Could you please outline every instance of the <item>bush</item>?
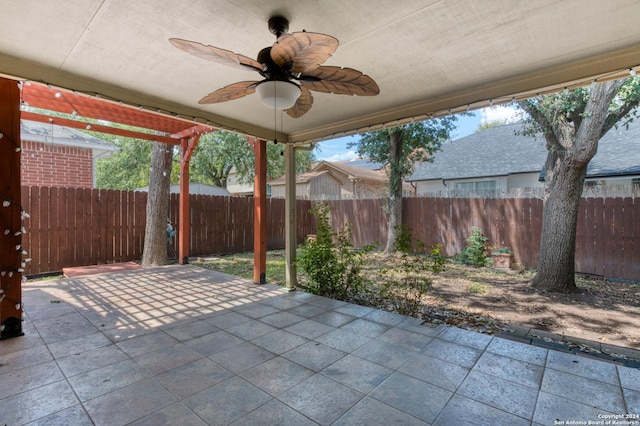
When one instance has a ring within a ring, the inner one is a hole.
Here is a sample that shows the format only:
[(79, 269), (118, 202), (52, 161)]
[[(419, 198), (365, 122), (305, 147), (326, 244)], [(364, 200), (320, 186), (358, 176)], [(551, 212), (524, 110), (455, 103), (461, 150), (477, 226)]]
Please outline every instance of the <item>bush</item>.
[(426, 274), (427, 272), (438, 273), (444, 270), (445, 259), (441, 252), (441, 246), (437, 245), (432, 247), (430, 255), (428, 257), (426, 246), (420, 241), (416, 241), (417, 250), (412, 252), (412, 244), (411, 229), (403, 224), (398, 228), (399, 232), (394, 247), (400, 258), (396, 268), (391, 271), (384, 269), (379, 272), (380, 276), (376, 288), (376, 295), (381, 306), (385, 308), (404, 315), (416, 316), (421, 311), (423, 304), (423, 296), (431, 290), (432, 282)]
[(351, 242), (352, 232), (349, 222), (345, 228), (338, 232), (334, 232), (329, 221), (329, 208), (327, 203), (319, 203), (309, 212), (317, 216), (317, 235), (315, 240), (309, 240), (301, 249), (296, 263), (307, 274), (309, 282), (302, 286), (311, 293), (341, 300), (352, 300), (358, 294), (363, 292), (363, 288), (367, 282), (361, 274), (364, 254), (371, 251), (374, 247), (368, 246), (360, 250), (356, 250)]
[(486, 266), (488, 258), (486, 255), (486, 246), (488, 239), (479, 228), (474, 226), (472, 229), (472, 235), (467, 238), (468, 244), (463, 251), (461, 257), (463, 262), (478, 267)]

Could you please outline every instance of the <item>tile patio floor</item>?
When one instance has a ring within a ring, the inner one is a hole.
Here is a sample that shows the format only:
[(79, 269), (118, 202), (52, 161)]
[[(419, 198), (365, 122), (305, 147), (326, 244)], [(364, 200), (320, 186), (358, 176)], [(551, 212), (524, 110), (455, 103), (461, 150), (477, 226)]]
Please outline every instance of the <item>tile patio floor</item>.
[(188, 265), (176, 266), (24, 284), (25, 336), (0, 342), (0, 425), (229, 425), (465, 425), (550, 425), (560, 421), (597, 421), (610, 414), (640, 413), (640, 370), (446, 326), (422, 325), (419, 320), (303, 293), (286, 291), (271, 285), (255, 286), (247, 280)]

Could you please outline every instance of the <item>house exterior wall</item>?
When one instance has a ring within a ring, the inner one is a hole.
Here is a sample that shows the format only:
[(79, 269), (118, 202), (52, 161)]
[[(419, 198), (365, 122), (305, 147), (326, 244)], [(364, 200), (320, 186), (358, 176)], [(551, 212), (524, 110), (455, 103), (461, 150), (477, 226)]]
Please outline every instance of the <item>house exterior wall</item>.
[(92, 150), (87, 148), (63, 146), (30, 141), (22, 141), (21, 170), (21, 184), (25, 186), (45, 186), (60, 187), (93, 188), (93, 163)]
[(309, 199), (340, 199), (342, 189), (341, 183), (328, 173), (326, 173), (311, 179), (310, 178), (309, 185), (310, 186), (308, 196)]
[(519, 188), (524, 188), (543, 187), (545, 182), (539, 182), (539, 172), (533, 173), (520, 173), (507, 176), (486, 177), (478, 178), (458, 179), (448, 180), (443, 183), (443, 180), (416, 181), (416, 193), (419, 196), (431, 193), (445, 193), (450, 190), (456, 190), (456, 184), (485, 183), (495, 181), (495, 190), (507, 190)]
[(507, 189), (518, 188), (525, 188), (542, 187), (544, 186), (544, 182), (539, 181), (540, 172), (536, 172), (534, 173), (522, 173), (510, 175), (508, 177)]
[(234, 172), (232, 172), (228, 175), (226, 187), (227, 191), (233, 195), (252, 195), (254, 191), (253, 183), (243, 184), (245, 183), (240, 183), (237, 174)]
[(387, 185), (382, 185), (364, 182), (356, 182), (355, 186), (355, 190), (349, 194), (349, 197), (362, 199), (367, 198), (379, 198), (383, 197), (388, 196), (389, 189)]

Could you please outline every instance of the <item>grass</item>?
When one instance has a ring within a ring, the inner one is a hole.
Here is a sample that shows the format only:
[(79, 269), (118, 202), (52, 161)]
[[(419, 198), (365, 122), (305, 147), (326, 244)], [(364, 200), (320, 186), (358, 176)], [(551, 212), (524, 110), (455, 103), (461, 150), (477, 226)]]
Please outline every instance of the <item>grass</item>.
[[(253, 252), (225, 255), (216, 257), (193, 261), (191, 263), (198, 266), (249, 279), (253, 279), (253, 264), (254, 266)], [(267, 252), (266, 265), (266, 275), (268, 283), (276, 285), (284, 286), (286, 279), (286, 267), (285, 254), (284, 250), (273, 250)]]
[(468, 285), (468, 289), (470, 293), (475, 294), (483, 294), (487, 293), (489, 289), (487, 285), (483, 283), (475, 282), (473, 282)]

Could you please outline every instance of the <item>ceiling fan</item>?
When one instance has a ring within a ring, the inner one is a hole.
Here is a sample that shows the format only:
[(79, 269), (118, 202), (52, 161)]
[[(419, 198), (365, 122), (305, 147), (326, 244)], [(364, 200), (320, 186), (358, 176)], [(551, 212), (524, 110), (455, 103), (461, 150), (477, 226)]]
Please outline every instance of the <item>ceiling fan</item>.
[(276, 42), (270, 47), (262, 49), (255, 60), (249, 57), (216, 47), (177, 38), (168, 39), (174, 46), (195, 56), (239, 69), (257, 71), (264, 79), (260, 81), (241, 81), (221, 88), (202, 98), (198, 103), (205, 104), (218, 103), (238, 99), (251, 94), (257, 91), (266, 106), (286, 111), (289, 116), (297, 119), (309, 111), (313, 103), (313, 97), (310, 91), (338, 94), (366, 96), (373, 96), (379, 94), (379, 88), (373, 79), (357, 70), (335, 66), (321, 66), (337, 48), (339, 43), (337, 39), (328, 35), (303, 31), (287, 34), (289, 24), (287, 19), (280, 16), (269, 18), (268, 25), (270, 32), (276, 36)]

